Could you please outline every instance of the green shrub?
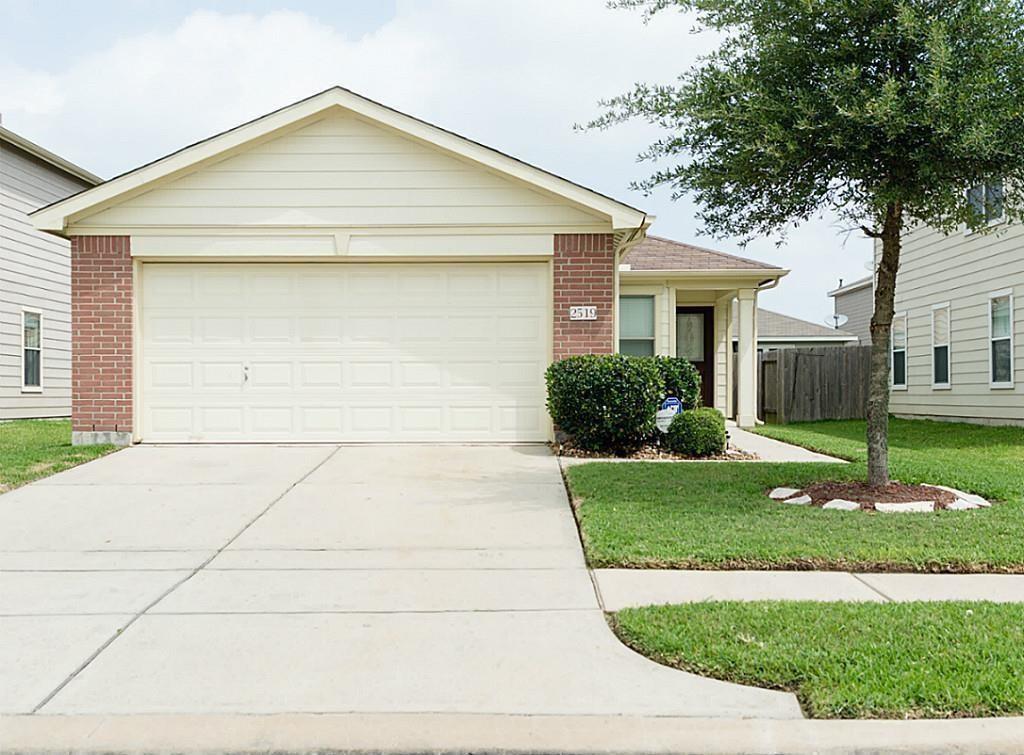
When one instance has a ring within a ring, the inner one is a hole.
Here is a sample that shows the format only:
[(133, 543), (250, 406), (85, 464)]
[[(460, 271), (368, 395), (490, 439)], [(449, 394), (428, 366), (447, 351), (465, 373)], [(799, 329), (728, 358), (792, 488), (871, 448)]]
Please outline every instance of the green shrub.
[(726, 446), (726, 438), (725, 421), (723, 415), (714, 408), (704, 407), (682, 411), (674, 418), (665, 436), (665, 443), (668, 449), (677, 454), (694, 457), (706, 457), (724, 453)]
[(653, 359), (613, 354), (572, 356), (550, 365), (546, 372), (548, 397), (547, 406), (553, 421), (560, 429), (571, 436), (579, 447), (587, 450), (618, 454), (630, 453), (647, 441), (655, 430), (655, 417), (663, 392), (663, 378), (657, 365)]
[(684, 409), (698, 408), (702, 404), (701, 391), (701, 376), (693, 364), (681, 357), (655, 356), (653, 358), (661, 372), (664, 385), (664, 395), (678, 397), (681, 401)]

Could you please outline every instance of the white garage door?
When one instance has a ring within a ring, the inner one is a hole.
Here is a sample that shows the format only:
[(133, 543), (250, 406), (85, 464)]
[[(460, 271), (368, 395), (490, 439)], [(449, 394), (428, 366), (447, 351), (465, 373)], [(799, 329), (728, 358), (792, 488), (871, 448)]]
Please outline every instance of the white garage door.
[(143, 264), (142, 307), (142, 436), (145, 441), (537, 441), (547, 438), (543, 373), (549, 357), (549, 268), (544, 263), (330, 264), (193, 264)]

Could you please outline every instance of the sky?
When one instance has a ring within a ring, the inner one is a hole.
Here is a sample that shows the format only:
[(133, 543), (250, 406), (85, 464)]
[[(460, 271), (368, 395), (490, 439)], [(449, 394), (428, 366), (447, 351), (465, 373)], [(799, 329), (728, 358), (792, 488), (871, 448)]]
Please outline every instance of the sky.
[(645, 177), (652, 167), (636, 157), (660, 132), (639, 121), (596, 132), (573, 129), (601, 113), (600, 100), (628, 90), (634, 82), (670, 82), (716, 44), (713, 36), (692, 33), (692, 19), (675, 12), (662, 13), (646, 24), (636, 11), (607, 8), (603, 0), (391, 0), (280, 1), (102, 0), (0, 0), (0, 114), (6, 127), (103, 177), (110, 177), (336, 84), (515, 156), (657, 215), (651, 233), (761, 260), (792, 270), (777, 289), (762, 294), (761, 305), (822, 324), (833, 308), (825, 291), (866, 275), (871, 243), (827, 216), (788, 231), (785, 239), (761, 237), (742, 248), (737, 239), (702, 236), (694, 204), (687, 196), (673, 202), (667, 187), (648, 195), (630, 190), (630, 182)]

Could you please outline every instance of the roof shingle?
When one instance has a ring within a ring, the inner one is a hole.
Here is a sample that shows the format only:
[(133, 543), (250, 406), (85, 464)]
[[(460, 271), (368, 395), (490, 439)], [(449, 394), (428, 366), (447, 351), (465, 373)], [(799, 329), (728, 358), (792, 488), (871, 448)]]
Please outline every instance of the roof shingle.
[(666, 270), (677, 271), (734, 270), (781, 270), (777, 266), (713, 250), (655, 236), (649, 236), (628, 251), (622, 260), (623, 264), (629, 265), (631, 270)]

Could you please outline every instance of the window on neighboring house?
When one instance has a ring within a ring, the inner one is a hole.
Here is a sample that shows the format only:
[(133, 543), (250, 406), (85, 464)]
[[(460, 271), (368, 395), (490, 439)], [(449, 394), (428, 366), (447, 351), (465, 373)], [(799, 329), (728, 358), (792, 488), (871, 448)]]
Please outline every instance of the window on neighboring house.
[(891, 332), (891, 371), (892, 387), (897, 388), (906, 388), (907, 384), (907, 313), (897, 313), (893, 318)]
[(22, 315), (23, 335), (22, 353), (23, 369), (23, 381), (22, 386), (24, 390), (37, 391), (41, 389), (41, 314), (37, 312), (24, 311)]
[(933, 306), (932, 313), (932, 388), (950, 388), (950, 377), (951, 364), (950, 349), (950, 307), (949, 302)]
[(969, 205), (973, 214), (981, 221), (992, 223), (1000, 221), (1003, 217), (1004, 207), (1004, 188), (1001, 180), (982, 183), (971, 187), (968, 191), (967, 196)]
[(1002, 291), (991, 294), (989, 300), (990, 364), (990, 383), (992, 387), (999, 388), (1013, 387), (1014, 382), (1013, 357), (1013, 296), (1011, 291)]
[(654, 343), (654, 296), (621, 296), (619, 300), (619, 352), (630, 356), (653, 356), (655, 352)]

